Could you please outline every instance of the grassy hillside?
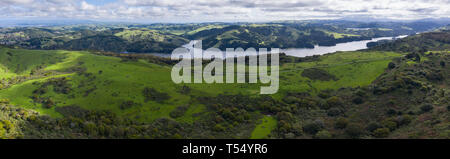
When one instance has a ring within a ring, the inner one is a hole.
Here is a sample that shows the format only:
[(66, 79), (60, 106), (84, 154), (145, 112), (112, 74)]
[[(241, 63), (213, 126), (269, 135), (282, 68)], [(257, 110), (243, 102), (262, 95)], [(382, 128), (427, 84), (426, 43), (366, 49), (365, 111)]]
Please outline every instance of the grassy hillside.
[[(58, 108), (74, 106), (89, 110), (107, 110), (119, 116), (137, 121), (150, 122), (163, 117), (172, 118), (179, 122), (186, 123), (192, 123), (197, 120), (203, 120), (209, 113), (207, 106), (196, 98), (203, 97), (214, 97), (220, 94), (242, 94), (256, 96), (259, 91), (259, 84), (197, 84), (175, 85), (170, 78), (171, 66), (151, 63), (144, 60), (129, 60), (121, 58), (96, 55), (87, 52), (51, 51), (43, 51), (21, 50), (2, 48), (0, 56), (10, 56), (6, 53), (11, 53), (13, 57), (21, 57), (20, 60), (14, 59), (3, 61), (1, 66), (7, 70), (20, 70), (19, 72), (7, 73), (1, 73), (5, 77), (12, 77), (22, 75), (29, 75), (30, 69), (37, 65), (42, 66), (36, 71), (55, 71), (55, 73), (45, 76), (37, 76), (0, 90), (0, 99), (8, 101), (13, 105), (28, 109), (32, 109), (44, 114), (59, 118), (63, 117)], [(355, 87), (367, 85), (383, 72), (391, 58), (399, 56), (399, 54), (384, 52), (349, 52), (324, 56), (311, 62), (293, 63), (284, 63), (281, 68), (281, 91), (273, 97), (280, 99), (287, 93), (292, 91), (309, 92), (315, 92), (326, 89), (338, 89), (338, 85)], [(302, 70), (313, 67), (319, 67), (340, 79), (335, 81), (327, 81), (313, 80), (301, 76)], [(267, 136), (274, 127), (270, 124), (266, 126), (258, 126), (255, 137)], [(17, 67), (18, 63), (27, 65)], [(176, 114), (181, 109), (181, 115)], [(354, 75), (347, 78), (348, 74)]]
[(337, 43), (358, 40), (370, 39), (370, 37), (357, 35), (333, 32), (323, 29), (315, 29), (307, 27), (295, 28), (295, 27), (280, 25), (270, 25), (237, 25), (220, 28), (216, 28), (200, 31), (193, 34), (188, 34), (186, 37), (190, 39), (202, 39), (204, 48), (216, 47), (224, 50), (227, 48), (234, 48), (238, 47), (247, 48), (251, 47), (260, 48), (311, 48), (318, 44), (326, 46), (334, 45)]
[(404, 35), (409, 35), (444, 26), (444, 25), (432, 23), (418, 23), (414, 22), (408, 23), (386, 22), (365, 23), (361, 22), (338, 21), (304, 21), (261, 23), (211, 23), (189, 24), (120, 24), (102, 25), (98, 24), (84, 25), (77, 25), (46, 27), (36, 27), (0, 28), (0, 44), (12, 46), (18, 46), (29, 49), (46, 49), (55, 50), (59, 49), (84, 51), (90, 50), (116, 52), (151, 53), (170, 53), (174, 49), (188, 43), (189, 40), (204, 40), (204, 48), (216, 47), (221, 49), (241, 47), (246, 48), (250, 47), (295, 48), (311, 48), (315, 45), (332, 46), (338, 43), (360, 40), (364, 40), (376, 37), (380, 37)]
[[(447, 50), (435, 50), (422, 53), (401, 53), (386, 51), (369, 51), (339, 52), (322, 56), (299, 58), (280, 55), (280, 91), (272, 95), (259, 95), (260, 84), (174, 84), (170, 77), (172, 62), (144, 55), (116, 54), (104, 54), (79, 51), (55, 51), (14, 49), (1, 47), (0, 52), (1, 83), (0, 96), (1, 114), (15, 114), (1, 119), (1, 124), (9, 126), (0, 127), (0, 137), (5, 138), (21, 137), (30, 138), (448, 138), (448, 100), (449, 55)], [(447, 36), (442, 32), (437, 35), (420, 35), (420, 39), (426, 41), (431, 39), (421, 39)], [(436, 41), (429, 45), (446, 46), (445, 41)]]

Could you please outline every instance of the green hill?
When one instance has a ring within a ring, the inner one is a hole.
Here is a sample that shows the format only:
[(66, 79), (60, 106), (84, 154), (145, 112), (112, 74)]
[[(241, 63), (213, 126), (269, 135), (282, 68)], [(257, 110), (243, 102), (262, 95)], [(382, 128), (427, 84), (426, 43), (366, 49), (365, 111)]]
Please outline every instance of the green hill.
[[(345, 52), (302, 58), (280, 55), (280, 91), (273, 95), (259, 95), (260, 84), (189, 84), (177, 85), (172, 82), (170, 74), (173, 63), (148, 55), (115, 54), (98, 52), (68, 51), (57, 50), (53, 51), (16, 49), (1, 47), (0, 52), (0, 77), (2, 77), (0, 92), (1, 113), (10, 115), (0, 117), (1, 124), (6, 126), (0, 127), (0, 138), (448, 138), (448, 102), (449, 52), (445, 50), (412, 54), (386, 51), (363, 51)], [(439, 36), (448, 37), (445, 31), (426, 35), (417, 35), (423, 38)], [(448, 44), (437, 40), (442, 47)]]
[[(13, 60), (9, 62), (2, 61), (2, 66), (8, 70), (17, 68), (10, 62), (30, 63), (28, 67), (34, 66), (38, 63), (42, 64), (34, 56), (40, 57), (47, 62), (45, 66), (41, 67), (36, 71), (47, 72), (54, 71), (54, 73), (46, 76), (28, 75), (32, 78), (17, 83), (0, 91), (0, 99), (7, 100), (10, 104), (37, 111), (44, 115), (61, 118), (63, 114), (57, 109), (72, 106), (76, 106), (82, 109), (100, 111), (107, 110), (120, 117), (147, 123), (163, 117), (172, 118), (181, 123), (192, 123), (197, 120), (204, 121), (209, 116), (210, 112), (208, 104), (202, 102), (197, 98), (208, 97), (214, 97), (220, 94), (242, 94), (254, 96), (260, 91), (258, 85), (240, 84), (197, 84), (175, 85), (170, 78), (171, 67), (167, 65), (162, 65), (150, 63), (143, 59), (135, 61), (131, 61), (121, 58), (96, 55), (86, 52), (50, 51), (37, 51), (19, 50), (2, 48), (2, 57), (9, 52), (18, 57), (23, 61)], [(345, 58), (349, 60), (358, 60), (367, 54), (367, 58), (374, 59), (399, 56), (392, 53), (376, 53), (351, 52), (324, 56), (319, 59), (330, 64), (330, 72), (342, 78), (336, 81), (313, 81), (293, 74), (290, 70), (292, 66), (299, 71), (305, 68), (323, 64), (315, 62), (308, 62), (297, 65), (287, 63), (283, 65), (281, 91), (274, 98), (282, 98), (285, 91), (311, 91), (311, 86), (316, 90), (339, 88), (335, 84), (345, 83), (349, 86), (355, 86), (366, 85), (383, 71), (389, 60), (381, 61), (364, 62), (360, 64), (347, 64), (343, 60), (344, 65), (337, 68), (331, 68), (331, 66), (342, 64), (337, 59)], [(347, 67), (358, 66), (354, 72), (340, 72), (339, 69), (347, 69)], [(174, 115), (178, 110), (180, 106), (188, 106), (180, 115)], [(341, 77), (351, 73), (360, 74), (352, 78)], [(299, 82), (287, 82), (290, 78), (297, 78)], [(374, 67), (374, 72), (367, 71), (366, 67)], [(20, 75), (15, 73), (7, 76), (12, 77)], [(45, 56), (53, 55), (52, 60)], [(302, 84), (308, 82), (310, 87)], [(255, 112), (256, 117), (260, 114)], [(29, 74), (24, 72), (23, 76)], [(54, 59), (59, 59), (55, 63)]]
[(192, 39), (202, 39), (203, 41), (204, 48), (216, 47), (221, 49), (241, 47), (246, 48), (252, 47), (259, 48), (313, 48), (316, 44), (325, 46), (334, 45), (341, 42), (369, 39), (369, 37), (347, 34), (342, 34), (326, 31), (320, 29), (304, 28), (297, 28), (280, 25), (242, 25), (240, 26), (230, 26), (222, 28), (216, 28), (195, 32), (197, 33), (188, 35), (187, 38)]

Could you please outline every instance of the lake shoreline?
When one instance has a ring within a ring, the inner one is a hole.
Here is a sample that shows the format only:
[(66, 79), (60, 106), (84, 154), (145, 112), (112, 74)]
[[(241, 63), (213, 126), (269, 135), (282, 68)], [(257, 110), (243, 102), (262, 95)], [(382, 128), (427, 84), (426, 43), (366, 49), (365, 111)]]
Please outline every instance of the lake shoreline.
[[(305, 57), (317, 55), (321, 55), (338, 52), (343, 51), (356, 51), (360, 50), (367, 49), (367, 43), (372, 42), (374, 42), (382, 40), (392, 40), (401, 39), (406, 37), (409, 35), (400, 35), (402, 36), (390, 37), (385, 37), (373, 38), (370, 40), (365, 40), (355, 41), (343, 43), (339, 43), (334, 46), (323, 46), (315, 45), (314, 48), (296, 48), (280, 49), (279, 53), (283, 53), (287, 55), (288, 56), (301, 57)], [(183, 45), (183, 47), (189, 50), (194, 49), (193, 45), (199, 41), (193, 40), (192, 41), (185, 45)], [(156, 53), (149, 53), (149, 55), (151, 55), (166, 58), (170, 58), (172, 54)], [(229, 58), (233, 58), (225, 55), (224, 51), (222, 51), (223, 55), (222, 59)], [(197, 49), (199, 48), (194, 48)]]

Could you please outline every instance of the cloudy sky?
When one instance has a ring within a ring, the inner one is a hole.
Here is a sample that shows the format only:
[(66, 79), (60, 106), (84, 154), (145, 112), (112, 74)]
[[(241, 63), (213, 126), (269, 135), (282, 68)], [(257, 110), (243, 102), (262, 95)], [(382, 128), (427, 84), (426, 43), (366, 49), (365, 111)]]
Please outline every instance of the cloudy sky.
[(164, 22), (197, 22), (222, 21), (226, 22), (241, 21), (262, 21), (285, 20), (322, 19), (332, 19), (344, 17), (367, 17), (412, 20), (410, 19), (433, 18), (450, 18), (450, 0), (334, 0), (0, 0), (0, 19), (82, 19), (108, 21)]

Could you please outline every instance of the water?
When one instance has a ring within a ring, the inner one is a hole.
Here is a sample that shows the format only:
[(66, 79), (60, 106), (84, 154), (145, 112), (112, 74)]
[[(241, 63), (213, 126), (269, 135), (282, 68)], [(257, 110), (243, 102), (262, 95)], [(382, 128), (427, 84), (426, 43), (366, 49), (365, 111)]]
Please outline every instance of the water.
[[(407, 37), (407, 35), (401, 35), (403, 36), (391, 37), (387, 37), (373, 38), (372, 40), (352, 41), (354, 42), (339, 43), (334, 46), (319, 46), (317, 45), (313, 48), (298, 48), (280, 49), (280, 52), (290, 56), (301, 57), (311, 56), (316, 55), (322, 55), (339, 51), (354, 51), (363, 49), (367, 49), (367, 43), (371, 42), (375, 42), (381, 40), (386, 40), (397, 39)], [(191, 40), (188, 44), (181, 46), (189, 50), (198, 49), (193, 47), (195, 43), (200, 42), (196, 40)], [(153, 53), (152, 55), (163, 57), (170, 57), (170, 54)], [(227, 57), (231, 57), (230, 56), (226, 56), (224, 52), (223, 54), (223, 58)]]
[(403, 36), (393, 37), (387, 37), (375, 38), (371, 40), (354, 41), (352, 42), (340, 43), (335, 46), (317, 46), (317, 45), (313, 48), (296, 48), (286, 49), (280, 52), (284, 52), (287, 55), (298, 57), (303, 57), (317, 55), (323, 55), (329, 53), (333, 53), (339, 51), (354, 51), (358, 50), (367, 49), (367, 43), (371, 42), (375, 42), (380, 40), (384, 40), (397, 39), (406, 37), (406, 35), (401, 35)]

